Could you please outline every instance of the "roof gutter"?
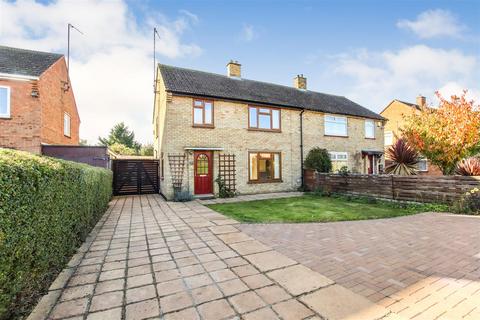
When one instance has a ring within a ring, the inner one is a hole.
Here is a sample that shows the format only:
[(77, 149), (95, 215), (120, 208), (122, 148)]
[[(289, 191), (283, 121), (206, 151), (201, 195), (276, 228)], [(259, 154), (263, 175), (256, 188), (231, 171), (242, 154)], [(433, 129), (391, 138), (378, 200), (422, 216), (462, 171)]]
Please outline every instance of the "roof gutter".
[(24, 75), (16, 74), (0, 73), (0, 79), (4, 79), (19, 80), (26, 81), (35, 80), (39, 80), (39, 77)]

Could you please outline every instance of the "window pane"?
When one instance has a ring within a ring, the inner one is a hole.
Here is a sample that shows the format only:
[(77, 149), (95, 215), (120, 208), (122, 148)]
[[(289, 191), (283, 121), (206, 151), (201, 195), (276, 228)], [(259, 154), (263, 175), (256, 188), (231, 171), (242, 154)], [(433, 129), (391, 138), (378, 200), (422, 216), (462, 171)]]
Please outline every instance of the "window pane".
[(261, 113), (270, 113), (270, 109), (262, 108), (260, 108), (259, 111)]
[(280, 154), (274, 154), (274, 178), (276, 179), (280, 179)]
[(8, 115), (8, 89), (6, 88), (0, 88), (0, 115)]
[(200, 154), (197, 158), (197, 175), (208, 175), (208, 157), (204, 154)]
[(212, 124), (212, 104), (209, 102), (205, 102), (205, 107), (204, 105), (205, 111), (205, 123), (208, 124)]
[(64, 114), (64, 135), (69, 136), (70, 136), (70, 116), (68, 114)]
[(258, 159), (258, 179), (263, 181), (272, 179), (273, 161), (270, 159), (260, 159), (262, 158)]
[(194, 123), (197, 124), (203, 124), (203, 109), (199, 108), (194, 108)]
[(250, 107), (249, 110), (249, 122), (250, 120), (249, 127), (257, 128), (257, 110), (256, 108)]
[(375, 136), (375, 130), (374, 122), (371, 120), (366, 120), (365, 123), (365, 137), (368, 138), (374, 138)]
[(258, 179), (257, 168), (257, 154), (250, 153), (250, 180), (256, 180)]
[(328, 135), (336, 135), (345, 136), (347, 135), (346, 124), (338, 123), (326, 122), (325, 125), (325, 133)]
[(272, 110), (272, 123), (273, 129), (280, 129), (280, 114), (279, 110)]
[(194, 102), (194, 106), (196, 106), (201, 107), (202, 105), (202, 101), (200, 100), (195, 100)]
[(259, 125), (258, 127), (262, 129), (271, 129), (271, 125), (270, 121), (271, 117), (270, 115), (266, 115), (260, 114), (258, 118), (259, 118)]
[(391, 132), (385, 132), (384, 136), (385, 142), (384, 140), (385, 145), (392, 145), (393, 143), (393, 133)]

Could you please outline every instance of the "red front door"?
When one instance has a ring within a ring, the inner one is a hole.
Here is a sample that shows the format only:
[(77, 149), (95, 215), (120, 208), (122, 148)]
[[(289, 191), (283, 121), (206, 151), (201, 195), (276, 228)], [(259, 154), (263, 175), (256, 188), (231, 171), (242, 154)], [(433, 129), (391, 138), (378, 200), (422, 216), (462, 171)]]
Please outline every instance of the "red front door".
[(213, 193), (213, 171), (213, 164), (212, 151), (194, 151), (194, 194), (209, 194)]

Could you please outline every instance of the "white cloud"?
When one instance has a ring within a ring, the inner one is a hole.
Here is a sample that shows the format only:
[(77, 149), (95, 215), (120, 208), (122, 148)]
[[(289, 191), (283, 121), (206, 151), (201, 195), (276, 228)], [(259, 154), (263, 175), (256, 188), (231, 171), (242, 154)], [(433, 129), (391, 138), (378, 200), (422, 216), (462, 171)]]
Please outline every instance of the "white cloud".
[(376, 111), (380, 111), (393, 99), (399, 99), (409, 101), (414, 101), (415, 97), (420, 93), (426, 96), (428, 100), (436, 102), (434, 93), (438, 90), (449, 94), (454, 92), (458, 94), (464, 89), (471, 89), (471, 98), (478, 98), (479, 94), (475, 89), (480, 81), (480, 75), (473, 71), (478, 70), (480, 62), (475, 56), (468, 55), (457, 50), (447, 50), (429, 47), (424, 45), (417, 45), (396, 51), (373, 52), (364, 49), (356, 52), (338, 55), (329, 57), (332, 68), (327, 70), (325, 76), (338, 81), (342, 86), (342, 93), (353, 100)]
[(253, 25), (245, 24), (242, 29), (241, 35), (241, 39), (247, 42), (253, 41), (254, 39), (258, 38), (258, 34)]
[(125, 1), (103, 1), (95, 0), (75, 1), (61, 0), (47, 4), (41, 4), (31, 0), (22, 0), (15, 2), (0, 1), (0, 42), (5, 45), (38, 50), (66, 53), (66, 43), (67, 23), (72, 23), (86, 35), (72, 32), (71, 53), (71, 79), (81, 119), (80, 136), (88, 139), (90, 143), (96, 143), (99, 135), (103, 137), (116, 122), (124, 121), (135, 131), (137, 138), (143, 142), (152, 141), (153, 76), (152, 63), (152, 30), (155, 25), (161, 38), (157, 40), (157, 54), (170, 58), (193, 57), (200, 55), (202, 51), (198, 45), (182, 41), (183, 34), (196, 25), (200, 20), (195, 14), (182, 9), (174, 20), (159, 13), (151, 12), (141, 22), (137, 21)]
[(417, 20), (406, 20), (406, 19), (398, 21), (397, 26), (400, 28), (409, 30), (413, 32), (421, 38), (430, 38), (447, 36), (448, 37), (463, 37), (462, 33), (465, 31), (466, 27), (457, 21), (457, 19), (450, 11), (439, 9), (428, 10), (418, 15)]

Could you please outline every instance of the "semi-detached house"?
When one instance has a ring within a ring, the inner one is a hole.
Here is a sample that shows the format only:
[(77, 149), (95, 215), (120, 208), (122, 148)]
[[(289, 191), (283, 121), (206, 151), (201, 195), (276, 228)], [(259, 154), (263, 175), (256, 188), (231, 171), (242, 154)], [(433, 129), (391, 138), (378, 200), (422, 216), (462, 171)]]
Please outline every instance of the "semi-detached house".
[(330, 153), (335, 170), (345, 166), (355, 173), (375, 174), (382, 170), (384, 145), (383, 117), (342, 96), (331, 95), (308, 90), (306, 78), (301, 75), (296, 76), (292, 87), (241, 78), (241, 64), (232, 60), (227, 66), (227, 76), (223, 75), (159, 64), (157, 70), (153, 119), (155, 156), (160, 159), (161, 193), (171, 200), (174, 194), (174, 187), (198, 195), (209, 195), (218, 193), (218, 186), (214, 181), (220, 175), (231, 183), (232, 175), (232, 161), (235, 167), (233, 179), (237, 193), (246, 194), (295, 190), (302, 185), (302, 161), (313, 147), (326, 148)]

